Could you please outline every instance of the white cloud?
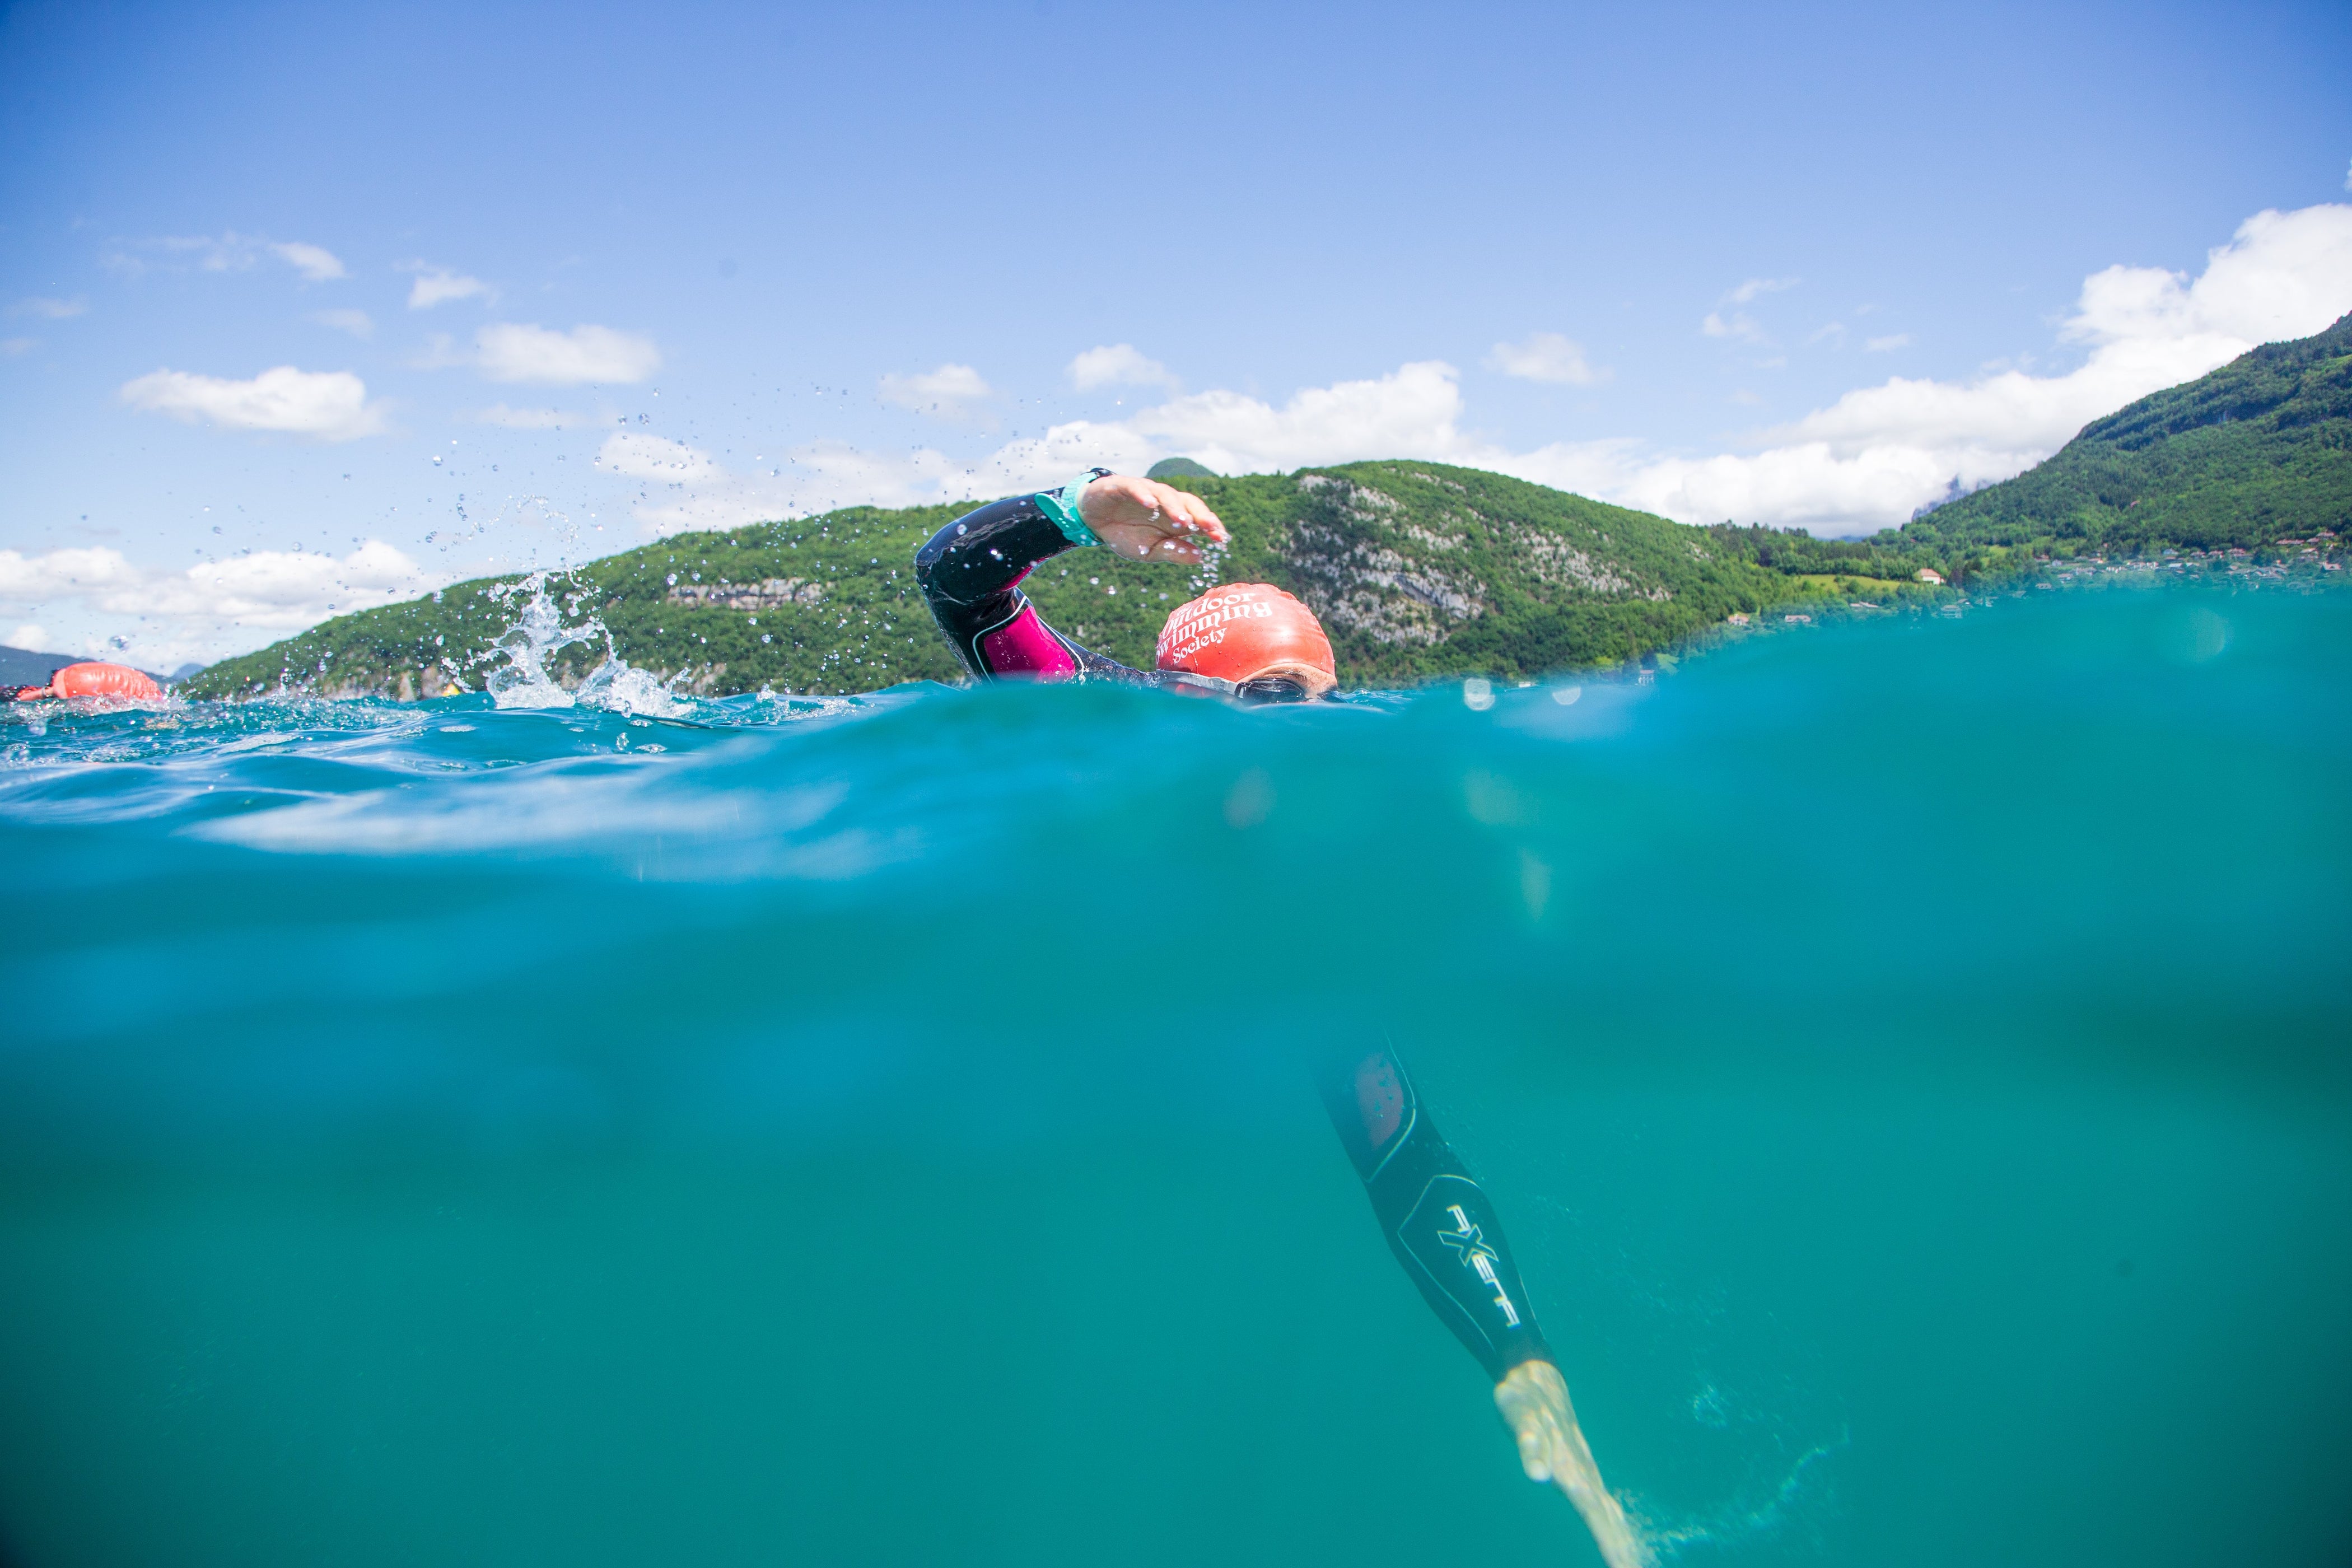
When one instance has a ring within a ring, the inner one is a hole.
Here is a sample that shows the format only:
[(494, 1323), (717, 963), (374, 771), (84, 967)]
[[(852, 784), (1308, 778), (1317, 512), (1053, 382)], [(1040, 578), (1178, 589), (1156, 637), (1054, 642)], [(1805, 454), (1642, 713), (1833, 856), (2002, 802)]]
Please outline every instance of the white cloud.
[(1114, 385), (1156, 385), (1174, 390), (1180, 382), (1165, 365), (1144, 355), (1130, 343), (1097, 346), (1077, 354), (1066, 369), (1073, 387), (1082, 391)]
[(26, 337), (13, 337), (0, 340), (0, 356), (13, 357), (28, 352), (37, 345), (37, 340)]
[(28, 297), (10, 306), (11, 315), (30, 315), (50, 320), (66, 320), (84, 314), (89, 308), (86, 298), (77, 297), (69, 300), (46, 297)]
[(1900, 333), (1870, 338), (1864, 343), (1865, 352), (1877, 353), (1892, 352), (1908, 346), (1913, 341), (1909, 333)]
[(967, 422), (979, 416), (982, 405), (995, 394), (974, 367), (949, 362), (929, 372), (905, 375), (885, 374), (879, 380), (879, 397), (887, 404), (917, 412), (929, 414), (952, 422)]
[(1301, 390), (1279, 405), (1224, 389), (1175, 396), (1116, 421), (1073, 421), (964, 462), (928, 448), (898, 458), (826, 443), (793, 449), (761, 474), (730, 474), (708, 452), (649, 437), (616, 436), (606, 442), (607, 468), (639, 486), (641, 520), (656, 531), (716, 527), (856, 502), (889, 505), (1008, 493), (1060, 482), (1092, 463), (1136, 473), (1160, 457), (1183, 454), (1226, 473), (1283, 470), (1360, 458), (1417, 458), (1486, 468), (1698, 523), (1731, 518), (1848, 534), (1901, 521), (1958, 480), (1963, 488), (2011, 476), (2054, 450), (2086, 423), (2152, 392), (2200, 375), (2260, 342), (2310, 335), (2352, 307), (2352, 205), (2327, 205), (2250, 218), (2194, 280), (2157, 268), (2112, 268), (2088, 278), (2061, 338), (2090, 348), (2079, 369), (2045, 376), (2009, 368), (1956, 383), (1892, 378), (1760, 436), (1754, 450), (1696, 456), (1661, 453), (1629, 437), (1514, 450), (1465, 432), (1458, 371), (1441, 361), (1407, 363), (1387, 376)]
[(617, 433), (604, 439), (594, 464), (622, 477), (670, 485), (702, 485), (723, 476), (720, 468), (707, 452), (679, 441), (641, 433)]
[(311, 318), (316, 322), (344, 331), (363, 340), (372, 338), (374, 329), (373, 321), (363, 310), (347, 309), (316, 311)]
[(477, 423), (512, 428), (533, 429), (563, 429), (582, 427), (591, 423), (591, 416), (557, 408), (515, 408), (501, 403), (474, 412), (470, 416)]
[(1016, 486), (983, 473), (983, 465), (955, 460), (935, 449), (924, 447), (904, 457), (877, 455), (837, 441), (819, 441), (781, 452), (756, 472), (729, 471), (709, 452), (684, 443), (640, 433), (616, 433), (605, 438), (595, 466), (632, 485), (638, 501), (635, 515), (647, 531), (658, 536), (687, 530), (721, 529), (856, 504), (898, 506), (971, 496), (994, 486), (998, 494)]
[(265, 255), (272, 256), (296, 268), (307, 282), (337, 280), (349, 276), (343, 263), (325, 247), (301, 241), (282, 242), (230, 231), (217, 237), (170, 237), (137, 242), (101, 256), (101, 263), (112, 269), (136, 278), (159, 263), (149, 258), (162, 257), (161, 265), (170, 268), (192, 264), (205, 271), (240, 271), (250, 268)]
[(829, 439), (782, 451), (755, 471), (730, 471), (709, 450), (639, 432), (608, 436), (597, 453), (596, 467), (632, 487), (638, 521), (652, 534), (729, 528), (750, 522), (808, 514), (847, 505), (900, 506), (1013, 490), (1030, 480), (1009, 477), (1002, 463), (961, 461), (928, 447), (904, 456), (878, 454)]
[(1958, 479), (1964, 488), (2012, 476), (2059, 448), (2084, 425), (2157, 390), (2196, 378), (2258, 344), (2318, 332), (2352, 307), (2352, 205), (2330, 205), (2250, 217), (2194, 280), (2161, 268), (2111, 267), (2088, 278), (2061, 338), (2091, 345), (2086, 363), (2064, 374), (2036, 376), (2012, 368), (1959, 383), (1898, 378), (1854, 392), (1767, 437), (1763, 451), (1695, 459), (1643, 457), (1637, 447), (1605, 444), (1554, 447), (1514, 460), (1526, 477), (1570, 485), (1691, 522), (1734, 518), (1854, 533), (1901, 521)]
[(791, 448), (753, 474), (730, 472), (705, 450), (648, 435), (618, 433), (607, 438), (598, 458), (601, 468), (636, 485), (639, 520), (655, 533), (726, 527), (852, 504), (902, 505), (1010, 492), (1064, 481), (1092, 464), (1139, 473), (1160, 457), (1182, 452), (1224, 472), (1261, 471), (1360, 458), (1417, 455), (1488, 463), (1507, 455), (1464, 440), (1454, 426), (1461, 405), (1454, 368), (1432, 362), (1405, 365), (1387, 377), (1302, 390), (1279, 407), (1234, 392), (1209, 392), (1174, 398), (1118, 422), (1075, 421), (1003, 446), (981, 458), (961, 460), (928, 447), (900, 458), (827, 441)]
[(407, 302), (410, 310), (425, 310), (445, 302), (477, 297), (494, 300), (495, 292), (489, 285), (478, 279), (420, 261), (402, 264), (402, 269), (418, 274), (413, 282)]
[(1496, 343), (1484, 362), (1486, 367), (1513, 377), (1546, 383), (1592, 384), (1609, 378), (1610, 371), (1591, 367), (1580, 345), (1560, 334), (1539, 331), (1519, 343)]
[(1735, 305), (1747, 304), (1765, 294), (1787, 290), (1797, 286), (1801, 279), (1793, 278), (1769, 279), (1757, 278), (1747, 279), (1725, 295), (1719, 303)]
[(1735, 312), (1727, 318), (1717, 312), (1710, 311), (1702, 319), (1701, 331), (1706, 336), (1729, 338), (1762, 344), (1770, 341), (1757, 323), (1743, 312)]
[(268, 243), (267, 248), (300, 272), (306, 280), (315, 282), (342, 279), (349, 276), (341, 259), (321, 247), (303, 242)]
[(1772, 340), (1759, 324), (1744, 311), (1734, 310), (1727, 315), (1722, 313), (1722, 307), (1747, 305), (1761, 296), (1791, 289), (1801, 281), (1797, 278), (1779, 279), (1751, 278), (1727, 292), (1718, 301), (1718, 309), (1708, 312), (1701, 321), (1702, 334), (1768, 346)]
[[(410, 598), (430, 586), (415, 562), (389, 544), (372, 539), (342, 557), (302, 552), (255, 552), (174, 571), (139, 567), (112, 548), (65, 548), (32, 556), (0, 549), (0, 606), (65, 608), (80, 612), (74, 617), (127, 638), (128, 647), (112, 654), (152, 668), (170, 668), (190, 658), (212, 658), (238, 647), (250, 647), (310, 626), (330, 616)], [(87, 653), (109, 652), (103, 634), (93, 631), (79, 639)]]
[(483, 328), (477, 335), (474, 362), (485, 378), (500, 382), (559, 385), (640, 382), (662, 363), (659, 353), (651, 339), (597, 325), (578, 325), (568, 333), (527, 324), (499, 323)]
[(16, 626), (6, 637), (6, 646), (34, 651), (47, 651), (44, 647), (51, 636), (46, 628), (36, 623), (26, 623)]
[(275, 431), (308, 436), (329, 441), (343, 441), (373, 434), (383, 427), (381, 408), (368, 405), (364, 383), (351, 372), (308, 373), (289, 365), (270, 369), (249, 380), (238, 381), (163, 369), (123, 384), (119, 395), (130, 406), (167, 415), (189, 422), (204, 421), (226, 427)]

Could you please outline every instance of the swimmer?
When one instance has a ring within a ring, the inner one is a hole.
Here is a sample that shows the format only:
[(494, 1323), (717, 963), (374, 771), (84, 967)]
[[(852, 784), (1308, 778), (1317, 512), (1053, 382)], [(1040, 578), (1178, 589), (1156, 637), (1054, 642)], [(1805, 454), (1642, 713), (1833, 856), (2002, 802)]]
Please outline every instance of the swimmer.
[(1018, 585), (1036, 564), (1077, 545), (1100, 545), (1132, 561), (1199, 564), (1203, 546), (1230, 542), (1225, 526), (1200, 498), (1159, 482), (1094, 469), (1057, 491), (1014, 497), (980, 508), (940, 529), (916, 554), (917, 580), (933, 614), (961, 660), (974, 677), (1118, 681), (1211, 693), (1250, 703), (1310, 700), (1328, 696), (1338, 685), (1331, 647), (1311, 611), (1288, 594), (1268, 584), (1239, 584), (1221, 586), (1171, 611), (1160, 637), (1153, 671), (1139, 671), (1085, 647), (1045, 624)]
[[(1139, 671), (1081, 646), (1044, 623), (1019, 584), (1037, 564), (1076, 546), (1100, 545), (1129, 560), (1198, 564), (1204, 546), (1230, 542), (1227, 529), (1201, 498), (1155, 481), (1094, 469), (1057, 490), (999, 500), (945, 525), (916, 554), (917, 583), (960, 659), (976, 679), (1108, 680), (1209, 692), (1250, 704), (1326, 699), (1338, 685), (1331, 647), (1310, 609), (1268, 584), (1223, 585), (1172, 610), (1156, 645), (1154, 671)], [(1436, 1129), (1393, 1052), (1349, 1050), (1325, 1062), (1317, 1079), (1328, 1115), (1362, 1182), (1389, 1247), (1432, 1309), (1494, 1380), (1494, 1397), (1530, 1480), (1555, 1484), (1579, 1510), (1610, 1568), (1640, 1568), (1651, 1560), (1640, 1538), (1599, 1475), (1489, 1200)]]
[(55, 671), (45, 686), (0, 687), (0, 700), (24, 701), (99, 697), (134, 700), (160, 700), (164, 694), (155, 681), (143, 673), (130, 667), (98, 661), (86, 661), (65, 666)]

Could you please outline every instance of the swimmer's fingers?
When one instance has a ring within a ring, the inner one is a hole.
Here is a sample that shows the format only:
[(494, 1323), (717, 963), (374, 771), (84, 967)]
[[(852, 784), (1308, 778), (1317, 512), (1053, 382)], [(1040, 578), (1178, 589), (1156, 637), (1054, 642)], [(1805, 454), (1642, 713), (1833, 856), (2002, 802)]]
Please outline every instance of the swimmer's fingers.
[(1194, 536), (1165, 534), (1154, 523), (1103, 523), (1094, 524), (1098, 539), (1117, 554), (1138, 562), (1197, 563), (1201, 558), (1201, 548)]
[(1227, 542), (1229, 537), (1221, 521), (1201, 499), (1150, 479), (1116, 475), (1096, 479), (1080, 497), (1080, 513), (1091, 529), (1108, 541), (1114, 530), (1136, 529), (1155, 535), (1203, 537), (1212, 543)]
[(1540, 1483), (1551, 1479), (1550, 1447), (1538, 1426), (1532, 1422), (1516, 1433), (1519, 1455), (1524, 1471), (1529, 1480)]
[(1203, 537), (1210, 542), (1222, 543), (1230, 542), (1227, 530), (1214, 512), (1201, 498), (1165, 485), (1158, 485), (1159, 498), (1163, 518), (1171, 527), (1171, 531), (1182, 531)]

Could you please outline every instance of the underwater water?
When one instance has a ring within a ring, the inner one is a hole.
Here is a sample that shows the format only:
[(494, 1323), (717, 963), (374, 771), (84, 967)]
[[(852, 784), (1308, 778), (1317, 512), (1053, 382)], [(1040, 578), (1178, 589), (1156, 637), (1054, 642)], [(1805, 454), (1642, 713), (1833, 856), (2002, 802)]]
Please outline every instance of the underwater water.
[(1103, 689), (905, 689), (855, 701), (645, 700), (607, 710), (302, 702), (0, 719), (0, 860), (12, 919), (0, 1089), (0, 1553), (12, 1564), (1593, 1563), (1567, 1503), (1522, 1478), (1484, 1379), (1391, 1260), (1298, 1061), (1330, 1040), (1391, 1040), (1502, 1215), (1600, 1463), (1668, 1562), (1699, 1564), (2345, 1563), (2352, 1547), (2352, 599), (2182, 589), (2005, 598), (1964, 616), (1817, 626), (1740, 642), (1657, 679), (1428, 692), (1285, 711)]

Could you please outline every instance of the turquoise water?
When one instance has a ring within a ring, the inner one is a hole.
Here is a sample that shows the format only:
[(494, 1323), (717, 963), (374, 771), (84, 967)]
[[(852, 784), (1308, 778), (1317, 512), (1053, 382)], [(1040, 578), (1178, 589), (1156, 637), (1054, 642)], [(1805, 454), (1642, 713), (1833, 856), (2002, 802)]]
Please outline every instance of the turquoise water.
[(0, 1557), (41, 1564), (1583, 1563), (1596, 1560), (1569, 1507), (1522, 1479), (1481, 1376), (1391, 1261), (1296, 1058), (1317, 1041), (1391, 1037), (1502, 1213), (1601, 1466), (1674, 1563), (1751, 1564), (2340, 1563), (2352, 1559), (2352, 600), (2190, 591), (2035, 595), (1944, 618), (1817, 627), (1751, 639), (1655, 680), (1506, 690), (1478, 711), (1456, 687), (1321, 710), (1255, 710), (1107, 689), (905, 690), (858, 702), (700, 702), (677, 721), (609, 711), (304, 703), (0, 721), (0, 850), (12, 914), (0, 1119)]

